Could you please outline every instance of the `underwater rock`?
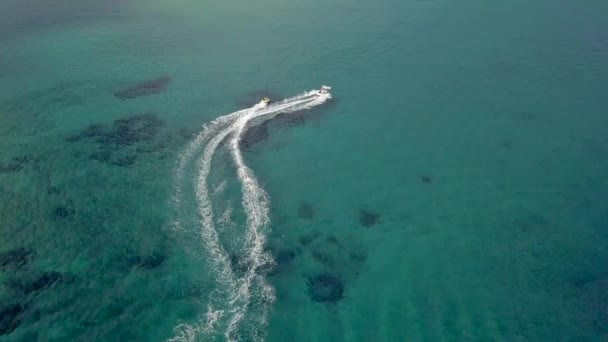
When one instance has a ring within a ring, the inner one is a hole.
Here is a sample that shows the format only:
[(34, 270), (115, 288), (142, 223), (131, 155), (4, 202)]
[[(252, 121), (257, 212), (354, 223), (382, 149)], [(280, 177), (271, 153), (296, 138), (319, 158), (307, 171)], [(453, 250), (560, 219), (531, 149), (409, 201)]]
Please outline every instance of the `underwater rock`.
[(55, 217), (59, 218), (64, 219), (74, 214), (75, 210), (67, 206), (57, 206), (54, 210), (53, 212), (55, 216)]
[(284, 248), (277, 251), (272, 252), (274, 259), (272, 262), (266, 264), (261, 266), (259, 270), (262, 274), (265, 274), (269, 276), (274, 276), (278, 274), (282, 271), (296, 258), (297, 254), (293, 249), (288, 248)]
[(360, 224), (366, 227), (371, 227), (379, 223), (380, 223), (380, 214), (367, 210), (364, 209), (360, 211), (359, 216), (359, 220)]
[(107, 135), (107, 138), (98, 142), (111, 143), (118, 145), (128, 146), (140, 141), (151, 139), (157, 134), (161, 127), (165, 125), (164, 121), (160, 119), (152, 113), (142, 113), (126, 118), (114, 120), (114, 127), (111, 133)]
[(100, 136), (104, 136), (107, 133), (104, 127), (100, 124), (99, 124), (93, 123), (95, 124), (91, 124), (81, 132), (79, 136), (85, 138), (91, 138)]
[(106, 149), (99, 151), (92, 154), (91, 154), (89, 158), (92, 160), (94, 160), (102, 162), (109, 162), (109, 161), (111, 158), (111, 151)]
[(315, 260), (323, 265), (328, 266), (332, 266), (334, 265), (334, 261), (330, 255), (325, 251), (321, 250), (312, 250), (312, 255)]
[(102, 144), (105, 150), (113, 150), (120, 146), (128, 146), (138, 142), (151, 139), (158, 134), (160, 128), (164, 126), (165, 122), (152, 113), (143, 113), (124, 118), (118, 119), (114, 121), (112, 129), (104, 129), (100, 124), (94, 124), (90, 125), (77, 135), (65, 139), (71, 142), (76, 142), (86, 138), (94, 138), (97, 143)]
[(277, 119), (281, 123), (285, 123), (290, 126), (300, 126), (306, 123), (306, 113), (294, 112), (296, 113), (291, 113), (288, 115), (283, 116), (279, 116)]
[(31, 162), (38, 161), (38, 158), (30, 154), (25, 155), (17, 157), (12, 157), (8, 163), (0, 163), (0, 173), (6, 173), (17, 172), (21, 170)]
[(248, 268), (247, 261), (242, 258), (238, 255), (234, 253), (232, 254), (231, 255), (231, 265), (233, 270), (238, 273), (242, 273), (246, 272)]
[(310, 297), (314, 302), (329, 303), (335, 303), (343, 299), (344, 293), (344, 285), (339, 277), (330, 273), (325, 272), (314, 275), (308, 278), (307, 284), (308, 286), (308, 292)]
[(279, 265), (279, 266), (288, 264), (292, 262), (295, 258), (296, 254), (293, 250), (285, 248), (286, 249), (282, 249), (277, 252), (275, 257), (276, 261)]
[(33, 255), (33, 250), (28, 248), (18, 247), (18, 248), (1, 253), (0, 254), (0, 270), (17, 270), (28, 264), (30, 262)]
[(336, 236), (332, 235), (328, 235), (326, 239), (327, 242), (338, 247), (342, 247), (339, 241)]
[(62, 190), (59, 188), (55, 186), (49, 186), (47, 190), (47, 194), (52, 195), (58, 195), (62, 193)]
[(103, 126), (100, 124), (92, 124), (83, 129), (79, 134), (72, 136), (66, 137), (66, 141), (71, 142), (77, 142), (85, 138), (93, 138), (103, 136), (105, 136), (107, 133)]
[(179, 128), (177, 132), (180, 138), (181, 137), (183, 141), (188, 141), (195, 137), (195, 135), (198, 131), (191, 128)]
[(144, 257), (140, 263), (140, 268), (147, 270), (155, 268), (162, 264), (166, 260), (166, 256), (161, 254), (156, 253), (152, 254), (152, 255)]
[(363, 252), (351, 252), (349, 255), (349, 260), (356, 263), (360, 263), (364, 262), (367, 258), (367, 255)]
[(298, 211), (298, 217), (307, 219), (311, 219), (314, 218), (315, 212), (313, 208), (310, 204), (306, 203), (304, 203), (299, 206)]
[(577, 296), (583, 306), (589, 309), (591, 321), (597, 329), (605, 330), (608, 323), (608, 317), (605, 312), (608, 312), (608, 278), (604, 277), (601, 277), (585, 284), (578, 289), (579, 293)]
[(60, 206), (56, 208), (54, 212), (57, 217), (65, 218), (66, 217), (69, 215), (69, 210), (66, 208), (62, 206)]
[(302, 235), (299, 239), (300, 244), (304, 245), (302, 246), (306, 246), (308, 245), (319, 237), (319, 233), (318, 231), (314, 231), (308, 234)]
[(20, 163), (14, 162), (9, 162), (11, 163), (4, 164), (0, 164), (0, 173), (5, 173), (16, 172), (20, 171), (23, 167), (24, 166)]
[(46, 289), (50, 287), (62, 279), (62, 274), (57, 272), (52, 271), (43, 273), (40, 277), (31, 283), (27, 284), (24, 290), (27, 292), (37, 292)]
[(29, 289), (32, 291), (38, 291), (46, 289), (50, 287), (62, 279), (62, 274), (57, 272), (52, 271), (50, 272), (46, 272), (41, 276), (29, 285)]
[(134, 164), (136, 160), (136, 155), (131, 155), (127, 156), (121, 157), (115, 160), (110, 162), (111, 164), (122, 167), (126, 167), (130, 166)]
[(128, 87), (120, 90), (114, 93), (115, 97), (124, 100), (129, 99), (133, 99), (142, 96), (154, 94), (158, 93), (166, 89), (172, 78), (166, 77), (161, 77), (154, 79), (145, 81)]
[(0, 310), (0, 335), (5, 335), (10, 333), (16, 329), (20, 324), (24, 317), (25, 309), (23, 305), (19, 304), (14, 304), (6, 307)]
[(119, 270), (123, 272), (129, 272), (132, 268), (141, 264), (142, 260), (141, 256), (140, 256), (130, 249), (122, 250), (122, 253), (116, 255), (111, 258), (111, 264)]
[(423, 183), (428, 184), (432, 183), (433, 179), (431, 176), (424, 175), (420, 177), (420, 179)]
[(268, 126), (268, 121), (264, 122), (264, 123), (250, 127), (244, 132), (240, 142), (242, 148), (246, 149), (250, 149), (252, 146), (265, 140), (269, 137)]
[(167, 140), (166, 139), (160, 141), (153, 144), (146, 144), (139, 146), (137, 146), (136, 151), (138, 153), (153, 153), (158, 152), (166, 148), (167, 146)]
[(337, 102), (335, 98), (330, 101), (323, 104), (323, 105), (299, 111), (285, 115), (281, 115), (277, 116), (270, 121), (275, 122), (279, 125), (285, 125), (293, 127), (296, 126), (300, 126), (304, 124), (308, 121), (313, 120), (319, 117), (333, 108)]
[[(84, 138), (93, 138), (99, 145), (98, 151), (90, 155), (90, 159), (116, 166), (123, 167), (127, 167), (135, 164), (137, 157), (137, 153), (151, 153), (159, 151), (165, 148), (170, 137), (166, 136), (161, 141), (155, 142), (151, 140), (157, 136), (161, 128), (165, 125), (164, 121), (160, 119), (152, 113), (143, 113), (115, 120), (111, 129), (105, 129), (100, 125), (96, 124), (90, 125), (86, 128), (78, 135), (67, 139), (71, 141), (77, 141)], [(135, 154), (123, 148), (137, 143)], [(125, 155), (130, 152), (131, 154)]]

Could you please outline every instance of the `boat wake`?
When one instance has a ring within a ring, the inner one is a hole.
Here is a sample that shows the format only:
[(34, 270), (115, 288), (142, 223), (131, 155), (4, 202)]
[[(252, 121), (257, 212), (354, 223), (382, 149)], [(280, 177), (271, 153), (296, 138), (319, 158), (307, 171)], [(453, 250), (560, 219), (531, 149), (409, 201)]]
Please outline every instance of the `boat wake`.
[[(265, 333), (268, 313), (274, 300), (274, 292), (261, 270), (272, 262), (272, 256), (264, 250), (270, 222), (269, 214), (270, 198), (258, 182), (253, 171), (246, 165), (240, 147), (242, 136), (251, 123), (267, 120), (277, 115), (307, 109), (321, 104), (332, 98), (326, 86), (320, 91), (314, 90), (268, 105), (264, 101), (249, 108), (222, 116), (203, 126), (202, 130), (189, 144), (180, 156), (175, 172), (175, 187), (173, 200), (176, 210), (175, 228), (183, 230), (193, 225), (207, 255), (208, 265), (213, 272), (214, 288), (207, 299), (207, 311), (196, 324), (181, 324), (175, 327), (174, 336), (170, 341), (187, 341), (220, 339), (229, 341), (250, 340), (263, 340)], [(246, 222), (242, 235), (242, 244), (236, 254), (223, 242), (217, 226), (225, 226), (233, 207), (215, 219), (212, 196), (227, 186), (225, 181), (210, 190), (208, 182), (214, 155), (219, 146), (228, 139), (229, 150), (241, 188), (241, 202)], [(193, 194), (197, 205), (197, 212), (189, 216), (185, 208), (190, 194), (183, 187), (190, 165), (194, 166)], [(239, 255), (236, 263), (233, 255)]]

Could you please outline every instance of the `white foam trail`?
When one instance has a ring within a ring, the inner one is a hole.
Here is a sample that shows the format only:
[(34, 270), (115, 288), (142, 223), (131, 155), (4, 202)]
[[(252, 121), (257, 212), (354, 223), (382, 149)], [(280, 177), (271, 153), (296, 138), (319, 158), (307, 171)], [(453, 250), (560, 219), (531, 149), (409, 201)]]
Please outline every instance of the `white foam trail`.
[[(237, 340), (239, 335), (239, 324), (251, 306), (251, 292), (257, 290), (262, 307), (256, 309), (254, 317), (261, 326), (265, 325), (267, 313), (274, 299), (274, 291), (258, 271), (260, 267), (272, 261), (270, 255), (263, 252), (266, 236), (264, 230), (269, 224), (269, 197), (259, 185), (252, 170), (245, 165), (239, 145), (241, 138), (249, 122), (261, 118), (265, 120), (282, 113), (286, 113), (313, 107), (326, 101), (331, 98), (330, 94), (319, 95), (315, 90), (264, 107), (260, 104), (253, 107), (223, 116), (206, 125), (180, 156), (178, 165), (175, 172), (176, 184), (174, 202), (179, 209), (183, 195), (182, 185), (185, 170), (196, 153), (203, 146), (203, 151), (198, 163), (198, 169), (195, 186), (201, 237), (210, 259), (210, 266), (215, 273), (218, 284), (215, 293), (218, 297), (210, 296), (206, 318), (196, 327), (183, 324), (175, 328), (176, 335), (171, 341), (190, 341), (195, 338), (197, 332), (211, 334), (218, 322), (226, 313), (229, 317), (224, 335), (228, 341)], [(247, 227), (245, 235), (244, 258), (247, 269), (242, 277), (233, 272), (229, 256), (222, 245), (214, 225), (213, 208), (209, 194), (207, 182), (214, 154), (221, 142), (230, 134), (233, 134), (230, 144), (231, 153), (237, 169), (237, 173), (242, 186), (242, 202), (247, 219)], [(224, 310), (213, 310), (221, 304), (229, 306)], [(258, 333), (249, 337), (258, 340), (262, 338)], [(181, 227), (179, 217), (176, 221), (176, 227)]]
[(223, 180), (222, 182), (215, 187), (213, 191), (213, 195), (215, 196), (222, 193), (225, 189), (227, 184), (227, 180)]
[[(233, 160), (237, 168), (238, 177), (242, 186), (242, 202), (247, 218), (246, 244), (244, 248), (246, 255), (248, 268), (240, 283), (238, 297), (244, 299), (245, 305), (241, 309), (246, 310), (250, 303), (252, 286), (259, 288), (262, 299), (263, 307), (261, 308), (262, 314), (257, 315), (258, 325), (265, 325), (267, 312), (274, 299), (274, 291), (263, 276), (257, 271), (266, 264), (272, 262), (272, 257), (264, 251), (266, 236), (263, 231), (269, 225), (269, 198), (267, 194), (260, 186), (252, 170), (245, 164), (240, 147), (240, 142), (248, 123), (253, 119), (261, 117), (267, 119), (277, 114), (305, 109), (324, 102), (331, 97), (327, 96), (318, 97), (315, 91), (313, 101), (306, 97), (297, 101), (285, 104), (280, 104), (274, 109), (253, 111), (237, 119), (234, 124), (235, 128), (233, 136), (230, 142), (230, 147)], [(242, 319), (244, 312), (240, 312), (232, 318), (225, 336), (230, 340), (232, 335), (238, 326), (238, 322)]]
[[(184, 151), (180, 154), (175, 172), (175, 187), (173, 201), (179, 208), (183, 195), (183, 180), (185, 171), (194, 156), (205, 143), (215, 135), (217, 131), (230, 124), (240, 116), (252, 110), (255, 106), (254, 107), (241, 110), (235, 112), (218, 118), (211, 122), (204, 125), (201, 131), (194, 140), (190, 142)], [(183, 228), (178, 216), (174, 224), (175, 227), (180, 229)]]

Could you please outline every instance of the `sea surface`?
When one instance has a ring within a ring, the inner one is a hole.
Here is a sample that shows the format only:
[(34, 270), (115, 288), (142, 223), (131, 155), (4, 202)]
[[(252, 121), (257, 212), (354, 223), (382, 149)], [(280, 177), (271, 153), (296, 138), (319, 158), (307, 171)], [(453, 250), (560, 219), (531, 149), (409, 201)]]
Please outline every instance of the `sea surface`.
[[(466, 1), (426, 0), (331, 1), (87, 0), (81, 1), (1, 0), (0, 5), (0, 341), (608, 341), (608, 3), (604, 0), (571, 1), (561, 0)], [(314, 90), (325, 84), (333, 89), (320, 96)], [(274, 100), (267, 108), (258, 103), (264, 95)]]

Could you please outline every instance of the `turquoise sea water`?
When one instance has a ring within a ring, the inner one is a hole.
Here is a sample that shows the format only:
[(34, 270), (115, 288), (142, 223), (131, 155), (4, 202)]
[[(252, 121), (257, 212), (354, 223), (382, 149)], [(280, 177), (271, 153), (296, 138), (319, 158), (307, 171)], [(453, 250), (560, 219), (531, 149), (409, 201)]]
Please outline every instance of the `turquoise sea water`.
[[(608, 209), (606, 195), (608, 188), (608, 7), (605, 1), (398, 1), (357, 2), (352, 0), (231, 2), (155, 0), (56, 2), (4, 0), (0, 8), (0, 341), (254, 341), (598, 341), (608, 339)], [(243, 205), (243, 190), (230, 136), (218, 142), (207, 177), (200, 177), (206, 150), (222, 128), (208, 125), (209, 139), (198, 139), (205, 123), (255, 104), (261, 97), (290, 98), (323, 84), (332, 85), (332, 99), (311, 109), (280, 115), (248, 126), (238, 149), (263, 193), (254, 191), (253, 212)], [(257, 227), (262, 248), (258, 267), (251, 253), (253, 217), (268, 210), (269, 223)], [(214, 215), (211, 226), (202, 221), (206, 197)]]

